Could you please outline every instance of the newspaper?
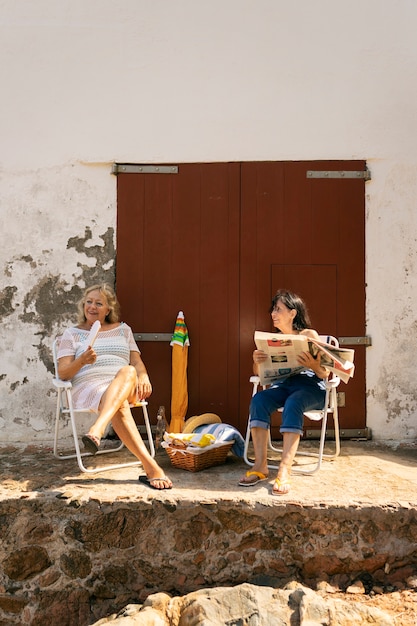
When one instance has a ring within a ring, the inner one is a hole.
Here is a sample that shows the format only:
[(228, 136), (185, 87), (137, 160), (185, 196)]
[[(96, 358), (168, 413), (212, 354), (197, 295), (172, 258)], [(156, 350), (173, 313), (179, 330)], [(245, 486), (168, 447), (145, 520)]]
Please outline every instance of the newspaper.
[(255, 331), (254, 339), (257, 349), (265, 352), (268, 356), (267, 360), (259, 364), (259, 374), (261, 385), (267, 385), (307, 369), (300, 365), (296, 357), (303, 352), (309, 352), (314, 356), (321, 351), (321, 364), (338, 376), (343, 382), (347, 383), (354, 373), (354, 349), (339, 348), (305, 335), (284, 334)]

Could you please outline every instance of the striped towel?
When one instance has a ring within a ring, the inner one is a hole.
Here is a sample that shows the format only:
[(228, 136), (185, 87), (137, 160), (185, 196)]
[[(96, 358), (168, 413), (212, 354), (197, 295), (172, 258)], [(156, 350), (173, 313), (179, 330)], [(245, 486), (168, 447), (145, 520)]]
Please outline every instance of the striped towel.
[(234, 440), (234, 443), (231, 449), (232, 453), (239, 457), (243, 457), (244, 453), (244, 448), (245, 442), (240, 432), (232, 425), (220, 423), (201, 425), (194, 429), (194, 433), (206, 433), (214, 435), (216, 437), (216, 441), (222, 441), (222, 442)]

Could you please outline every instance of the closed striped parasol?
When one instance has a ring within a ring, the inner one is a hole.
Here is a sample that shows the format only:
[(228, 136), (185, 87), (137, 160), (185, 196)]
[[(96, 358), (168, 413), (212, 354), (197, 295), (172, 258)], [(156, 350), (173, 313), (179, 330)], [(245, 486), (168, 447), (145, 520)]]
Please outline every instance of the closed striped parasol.
[(178, 314), (172, 339), (170, 344), (172, 347), (172, 380), (171, 403), (171, 419), (169, 431), (175, 433), (181, 433), (183, 428), (186, 414), (188, 407), (188, 391), (187, 376), (188, 354), (188, 348), (190, 344), (187, 327), (185, 323), (184, 314), (181, 310)]

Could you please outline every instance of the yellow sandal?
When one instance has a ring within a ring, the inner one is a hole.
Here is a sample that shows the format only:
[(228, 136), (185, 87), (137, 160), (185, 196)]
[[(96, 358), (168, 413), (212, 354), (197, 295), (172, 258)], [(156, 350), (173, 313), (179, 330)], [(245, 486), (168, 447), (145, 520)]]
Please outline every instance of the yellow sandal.
[(279, 478), (276, 478), (272, 489), (272, 495), (275, 496), (279, 496), (288, 494), (290, 490), (291, 481), (287, 478), (287, 479), (281, 481)]
[(262, 472), (248, 470), (245, 475), (239, 482), (239, 486), (253, 486), (259, 483), (268, 479), (268, 475), (263, 474)]

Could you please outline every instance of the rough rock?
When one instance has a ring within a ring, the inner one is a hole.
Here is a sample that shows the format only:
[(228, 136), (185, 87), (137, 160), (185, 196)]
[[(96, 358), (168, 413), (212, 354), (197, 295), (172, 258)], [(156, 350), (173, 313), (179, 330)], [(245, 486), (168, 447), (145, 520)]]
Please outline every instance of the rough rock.
[(364, 626), (368, 625), (395, 626), (395, 619), (378, 609), (359, 604), (353, 605), (342, 600), (325, 599), (312, 590), (298, 583), (289, 584), (285, 589), (277, 589), (244, 583), (235, 587), (206, 589), (193, 592), (183, 597), (175, 597), (171, 599), (167, 595), (159, 593), (149, 597), (144, 605), (136, 608), (130, 607), (116, 615), (96, 622), (95, 626), (111, 623), (117, 626), (216, 626), (223, 624), (245, 624), (249, 626), (288, 626)]
[[(415, 449), (390, 451), (363, 443), (354, 444), (343, 444), (343, 453), (335, 463), (327, 463), (315, 476), (293, 476), (291, 493), (281, 498), (270, 497), (271, 480), (247, 491), (237, 486), (245, 467), (241, 460), (229, 457), (226, 464), (197, 474), (173, 469), (166, 454), (157, 460), (174, 481), (174, 488), (161, 493), (139, 484), (137, 467), (95, 475), (80, 475), (75, 462), (54, 460), (50, 449), (0, 449), (2, 480), (0, 484), (0, 626), (42, 626), (52, 623), (62, 626), (87, 626), (102, 618), (131, 619), (138, 614), (155, 624), (166, 619), (166, 611), (154, 603), (155, 594), (163, 590), (161, 603), (177, 598), (203, 589), (230, 588), (246, 583), (282, 590), (287, 582), (295, 579), (324, 598), (375, 608), (394, 607), (395, 626), (416, 626), (417, 536), (417, 460)], [(360, 580), (366, 593), (345, 593), (347, 588)], [(304, 601), (305, 619), (317, 619), (307, 606), (307, 596)], [(128, 452), (118, 455), (129, 460)]]
[(347, 593), (358, 594), (364, 594), (365, 592), (365, 588), (363, 582), (359, 580), (360, 581), (355, 581), (354, 584), (350, 585), (346, 590)]
[(74, 507), (71, 500), (51, 494), (40, 499), (36, 497), (15, 501), (0, 501), (0, 564), (0, 591), (9, 626), (17, 623), (46, 624), (50, 614), (66, 616), (60, 626), (84, 626), (133, 602), (144, 602), (149, 595), (163, 590), (174, 596), (188, 594), (202, 588), (225, 587), (247, 583), (265, 584), (280, 587), (289, 580), (297, 580), (313, 588), (324, 572), (330, 585), (344, 590), (355, 582), (361, 581), (355, 592), (370, 592), (375, 585), (384, 588), (400, 589), (407, 579), (414, 579), (417, 572), (417, 509), (399, 506), (381, 507), (311, 506), (288, 503), (284, 506), (271, 501), (252, 502), (220, 500), (212, 502), (181, 499), (171, 494), (135, 499), (128, 502), (87, 500)]

